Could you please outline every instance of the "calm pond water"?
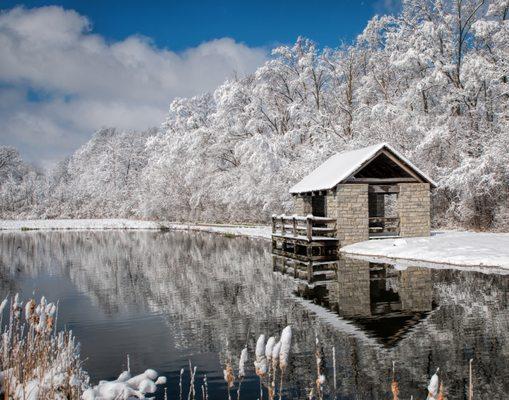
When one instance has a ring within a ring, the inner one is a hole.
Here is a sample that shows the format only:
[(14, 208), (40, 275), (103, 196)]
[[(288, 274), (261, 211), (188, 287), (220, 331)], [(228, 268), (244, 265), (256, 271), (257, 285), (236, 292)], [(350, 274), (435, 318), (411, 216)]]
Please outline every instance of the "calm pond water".
[(322, 289), (300, 293), (294, 280), (272, 271), (270, 248), (267, 242), (242, 238), (230, 238), (204, 233), (126, 231), (90, 232), (41, 232), (0, 233), (0, 297), (19, 292), (26, 298), (33, 295), (60, 301), (59, 326), (72, 329), (82, 345), (82, 356), (93, 381), (115, 378), (125, 367), (128, 353), (134, 373), (150, 367), (167, 376), (170, 398), (177, 398), (178, 373), (190, 360), (198, 369), (198, 385), (207, 374), (211, 399), (226, 399), (226, 389), (222, 377), (222, 367), (229, 352), (236, 359), (247, 342), (250, 354), (248, 377), (243, 384), (241, 399), (258, 399), (258, 381), (251, 363), (258, 334), (277, 335), (285, 325), (292, 324), (294, 335), (288, 378), (288, 397), (303, 398), (315, 378), (314, 342), (317, 335), (323, 344), (327, 366), (328, 397), (332, 398), (332, 347), (336, 349), (338, 399), (385, 399), (391, 397), (392, 362), (395, 362), (401, 398), (424, 399), (430, 375), (439, 367), (449, 399), (466, 399), (469, 359), (474, 358), (475, 399), (507, 399), (509, 391), (509, 276), (450, 270), (435, 270), (411, 267), (405, 269), (362, 261), (348, 260), (335, 285), (326, 292)]

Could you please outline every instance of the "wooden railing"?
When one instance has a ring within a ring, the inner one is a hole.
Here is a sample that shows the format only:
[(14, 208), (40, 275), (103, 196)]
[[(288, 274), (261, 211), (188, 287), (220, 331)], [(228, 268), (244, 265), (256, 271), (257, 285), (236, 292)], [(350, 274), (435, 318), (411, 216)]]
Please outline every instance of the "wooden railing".
[(369, 217), (369, 234), (379, 234), (381, 235), (386, 234), (391, 234), (398, 235), (400, 230), (400, 221), (399, 217)]
[(336, 225), (337, 221), (335, 218), (319, 217), (311, 215), (302, 216), (272, 215), (272, 234), (281, 236), (299, 238), (304, 238), (308, 241), (319, 240), (325, 238), (336, 238), (337, 229)]

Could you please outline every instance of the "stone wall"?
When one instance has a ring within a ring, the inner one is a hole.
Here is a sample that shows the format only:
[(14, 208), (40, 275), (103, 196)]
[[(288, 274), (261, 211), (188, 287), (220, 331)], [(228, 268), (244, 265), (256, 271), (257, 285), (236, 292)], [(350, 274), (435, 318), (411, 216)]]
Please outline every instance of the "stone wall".
[(338, 209), (337, 204), (337, 199), (336, 192), (331, 190), (329, 190), (328, 192), (327, 190), (326, 201), (326, 216), (330, 218), (337, 218)]
[(400, 236), (405, 237), (426, 236), (430, 236), (430, 187), (429, 183), (400, 183), (399, 188), (398, 203), (397, 208), (400, 220)]
[(311, 213), (312, 211), (311, 201), (311, 197), (307, 196), (295, 195), (294, 197), (293, 195), (294, 203), (294, 214), (302, 216), (304, 216)]
[(369, 234), (368, 219), (369, 215), (368, 208), (368, 184), (339, 184), (335, 196), (335, 202), (330, 201), (336, 209), (333, 214), (330, 208), (331, 215), (337, 215), (337, 224), (340, 247), (350, 244), (367, 240), (369, 239)]

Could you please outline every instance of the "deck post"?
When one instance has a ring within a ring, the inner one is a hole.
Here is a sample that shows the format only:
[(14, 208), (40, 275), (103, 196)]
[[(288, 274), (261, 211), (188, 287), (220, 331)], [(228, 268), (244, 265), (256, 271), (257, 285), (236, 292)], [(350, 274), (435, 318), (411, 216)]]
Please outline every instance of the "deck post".
[(313, 247), (310, 242), (306, 247), (306, 254), (309, 261), (313, 260), (312, 259), (313, 253)]
[(306, 218), (306, 229), (308, 243), (312, 241), (312, 218), (308, 215)]
[(272, 233), (274, 234), (276, 231), (276, 216), (274, 215), (272, 215)]
[(295, 238), (297, 235), (297, 225), (295, 215), (292, 217), (293, 227), (293, 234)]
[(281, 225), (281, 232), (284, 237), (285, 233), (285, 219), (283, 215), (281, 218), (282, 227)]

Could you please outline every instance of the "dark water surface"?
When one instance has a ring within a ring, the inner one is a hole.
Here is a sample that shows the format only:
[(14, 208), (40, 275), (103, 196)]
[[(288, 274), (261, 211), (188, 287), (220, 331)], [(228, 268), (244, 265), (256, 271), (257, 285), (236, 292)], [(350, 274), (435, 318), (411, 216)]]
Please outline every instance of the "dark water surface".
[(229, 353), (236, 360), (246, 342), (249, 348), (248, 377), (242, 385), (241, 399), (258, 399), (258, 382), (252, 362), (256, 339), (259, 334), (276, 335), (285, 325), (292, 324), (294, 335), (287, 382), (288, 397), (303, 398), (316, 377), (314, 353), (316, 335), (323, 344), (327, 366), (327, 395), (332, 399), (332, 347), (336, 349), (338, 399), (391, 399), (392, 364), (394, 360), (401, 399), (424, 399), (430, 375), (439, 367), (448, 399), (467, 399), (468, 360), (473, 357), (474, 399), (507, 399), (509, 391), (509, 280), (507, 276), (448, 270), (435, 270), (412, 267), (406, 268), (349, 260), (342, 265), (337, 282), (330, 286), (300, 293), (294, 280), (272, 271), (270, 248), (267, 242), (202, 233), (156, 232), (70, 232), (51, 232), (0, 233), (0, 298), (19, 292), (25, 297), (45, 295), (51, 301), (60, 300), (58, 325), (72, 330), (82, 345), (82, 356), (93, 381), (115, 378), (126, 366), (126, 354), (130, 355), (132, 372), (140, 372), (149, 367), (167, 376), (170, 398), (177, 398), (179, 370), (190, 362), (198, 368), (197, 386), (201, 386), (203, 374), (208, 376), (210, 399), (226, 399), (226, 389), (222, 377), (222, 367)]

